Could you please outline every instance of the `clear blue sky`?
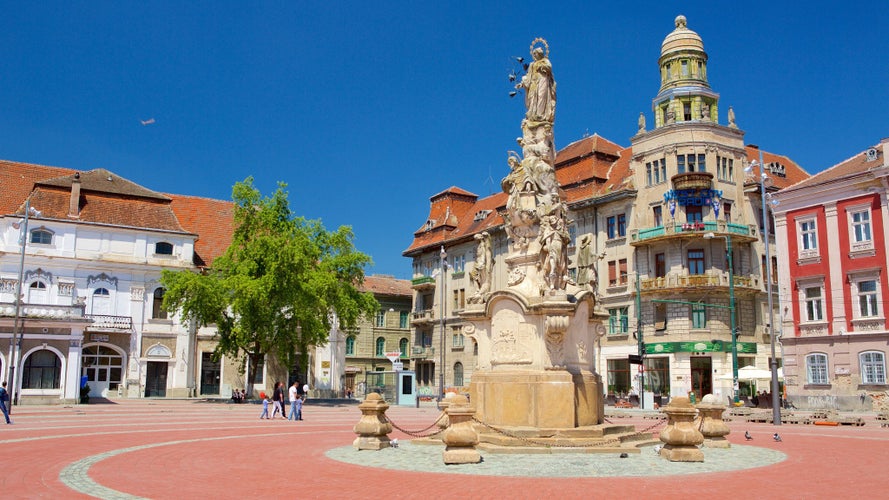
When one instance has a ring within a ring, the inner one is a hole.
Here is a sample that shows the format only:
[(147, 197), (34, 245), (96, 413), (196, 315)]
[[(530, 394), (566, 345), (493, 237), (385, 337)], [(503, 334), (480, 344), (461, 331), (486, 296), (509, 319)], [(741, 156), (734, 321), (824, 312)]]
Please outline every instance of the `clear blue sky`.
[(627, 147), (641, 110), (652, 124), (651, 101), (660, 87), (657, 62), (662, 41), (680, 12), (704, 39), (711, 87), (721, 95), (719, 120), (725, 124), (728, 106), (733, 106), (747, 142), (790, 157), (813, 174), (889, 137), (889, 14), (885, 2), (548, 2), (506, 2), (222, 2), (30, 2), (6, 5), (0, 24), (0, 159), (81, 169), (106, 168), (154, 190), (230, 200), (232, 184), (252, 175), (265, 195), (280, 181), (288, 183), (292, 209), (304, 217), (321, 219), (329, 229), (351, 224), (356, 234), (356, 245), (376, 261), (370, 272), (410, 278), (411, 262), (400, 255), (428, 214), (430, 196), (455, 184), (482, 196), (491, 194), (507, 171), (506, 152), (515, 148), (524, 109), (520, 98), (508, 99), (510, 55), (527, 56), (529, 43), (538, 36), (548, 39), (559, 93), (555, 135), (558, 148), (594, 132)]

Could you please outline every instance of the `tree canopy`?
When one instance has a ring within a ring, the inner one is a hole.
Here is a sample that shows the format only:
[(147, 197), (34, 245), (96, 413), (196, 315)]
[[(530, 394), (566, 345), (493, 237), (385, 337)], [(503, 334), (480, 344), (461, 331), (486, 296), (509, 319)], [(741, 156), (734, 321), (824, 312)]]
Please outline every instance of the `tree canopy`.
[(163, 270), (161, 280), (165, 290), (163, 308), (180, 313), (184, 319), (194, 319), (201, 325), (216, 325), (219, 334), (216, 354), (243, 355), (273, 354), (286, 366), (292, 366), (296, 353), (306, 353), (308, 347), (327, 342), (334, 312), (342, 328), (348, 329), (357, 326), (358, 320), (372, 316), (380, 307), (372, 294), (358, 290), (364, 279), (364, 269), (372, 260), (353, 246), (354, 235), (350, 227), (344, 225), (335, 231), (327, 231), (320, 221), (295, 216), (290, 210), (285, 183), (280, 183), (271, 197), (263, 197), (254, 186), (252, 176), (233, 186), (234, 228), (231, 246), (204, 272)]

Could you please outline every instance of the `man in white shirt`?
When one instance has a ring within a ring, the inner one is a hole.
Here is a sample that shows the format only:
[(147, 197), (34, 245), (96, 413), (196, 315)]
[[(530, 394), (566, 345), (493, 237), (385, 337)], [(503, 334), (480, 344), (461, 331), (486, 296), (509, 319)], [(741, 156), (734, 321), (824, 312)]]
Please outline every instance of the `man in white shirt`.
[(298, 391), (297, 389), (299, 385), (299, 381), (294, 381), (289, 389), (288, 393), (290, 404), (290, 415), (288, 419), (294, 421), (298, 418), (297, 411), (297, 407)]

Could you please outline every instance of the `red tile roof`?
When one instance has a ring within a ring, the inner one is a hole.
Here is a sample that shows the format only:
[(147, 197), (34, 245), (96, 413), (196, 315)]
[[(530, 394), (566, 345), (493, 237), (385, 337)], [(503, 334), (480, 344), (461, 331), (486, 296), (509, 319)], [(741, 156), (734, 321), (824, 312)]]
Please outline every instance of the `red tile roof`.
[(365, 277), (363, 285), (359, 287), (362, 292), (371, 292), (375, 295), (384, 295), (393, 296), (412, 297), (413, 293), (411, 282), (408, 280), (398, 279), (388, 275), (371, 275)]
[[(766, 165), (777, 162), (785, 167), (785, 176), (769, 175), (772, 180), (772, 186), (780, 190), (810, 177), (808, 173), (792, 160), (785, 156), (767, 152), (762, 150), (763, 161)], [(748, 162), (755, 160), (759, 163), (759, 148), (748, 144), (745, 148)], [(759, 179), (755, 177), (758, 173), (758, 169), (754, 169), (752, 173), (748, 174), (745, 184), (751, 182), (758, 183)]]
[(867, 150), (862, 151), (847, 159), (815, 175), (792, 184), (788, 189), (793, 190), (803, 188), (820, 184), (869, 171), (883, 166), (884, 144), (882, 143), (871, 147), (877, 151), (877, 160), (868, 162), (866, 154)]
[(195, 264), (201, 267), (210, 266), (215, 258), (223, 254), (231, 243), (234, 227), (234, 202), (182, 195), (168, 194), (172, 199), (172, 208), (179, 221), (186, 230), (198, 235), (195, 245)]

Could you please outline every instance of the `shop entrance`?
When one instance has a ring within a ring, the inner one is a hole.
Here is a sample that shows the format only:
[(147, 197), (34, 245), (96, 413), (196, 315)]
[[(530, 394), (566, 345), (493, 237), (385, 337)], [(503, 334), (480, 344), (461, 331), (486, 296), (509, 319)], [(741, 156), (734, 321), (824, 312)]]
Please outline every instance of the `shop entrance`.
[(691, 372), (692, 390), (696, 397), (696, 399), (699, 403), (704, 395), (712, 393), (712, 361), (710, 357), (691, 357)]

